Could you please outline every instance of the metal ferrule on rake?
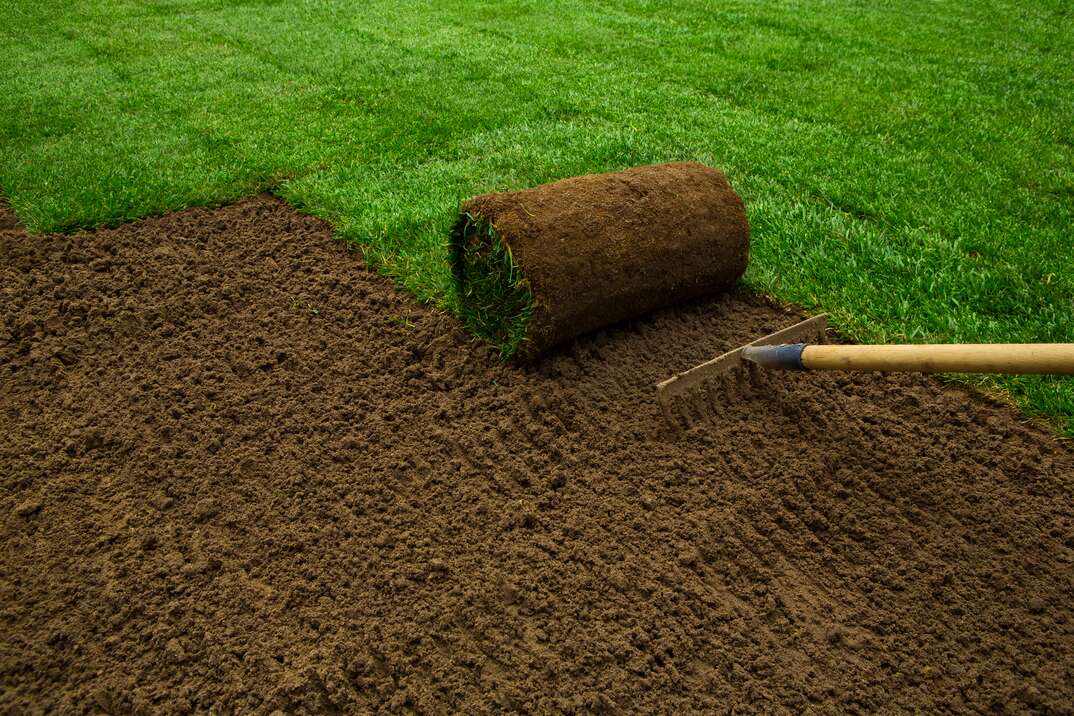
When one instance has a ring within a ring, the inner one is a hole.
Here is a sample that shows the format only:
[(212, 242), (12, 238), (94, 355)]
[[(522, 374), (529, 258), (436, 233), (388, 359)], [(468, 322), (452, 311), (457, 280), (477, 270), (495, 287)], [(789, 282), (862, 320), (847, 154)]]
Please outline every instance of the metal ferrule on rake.
[(764, 368), (786, 370), (806, 370), (802, 360), (803, 351), (807, 344), (803, 343), (788, 344), (767, 346), (747, 346), (742, 349), (741, 356), (742, 360), (754, 363)]

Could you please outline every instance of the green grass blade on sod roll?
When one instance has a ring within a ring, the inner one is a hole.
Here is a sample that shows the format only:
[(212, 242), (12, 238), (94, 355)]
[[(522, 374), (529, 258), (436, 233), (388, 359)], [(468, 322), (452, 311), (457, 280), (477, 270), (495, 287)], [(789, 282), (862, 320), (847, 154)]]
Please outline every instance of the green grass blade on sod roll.
[(504, 358), (509, 358), (519, 352), (525, 340), (534, 305), (533, 297), (528, 285), (514, 261), (509, 247), (490, 224), (479, 217), (463, 211), (452, 234), (451, 245), (452, 266), (459, 295), (460, 317), (476, 335), (499, 347)]

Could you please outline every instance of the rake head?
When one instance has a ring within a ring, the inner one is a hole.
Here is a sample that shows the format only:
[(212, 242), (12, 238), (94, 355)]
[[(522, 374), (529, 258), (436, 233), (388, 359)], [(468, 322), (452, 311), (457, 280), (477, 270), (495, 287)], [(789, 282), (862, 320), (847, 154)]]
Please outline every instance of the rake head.
[(820, 342), (824, 337), (827, 325), (827, 314), (821, 314), (737, 348), (670, 378), (657, 384), (657, 395), (662, 407), (667, 411), (676, 399), (687, 397), (697, 391), (707, 382), (743, 366), (743, 350), (753, 346), (775, 345), (810, 342)]

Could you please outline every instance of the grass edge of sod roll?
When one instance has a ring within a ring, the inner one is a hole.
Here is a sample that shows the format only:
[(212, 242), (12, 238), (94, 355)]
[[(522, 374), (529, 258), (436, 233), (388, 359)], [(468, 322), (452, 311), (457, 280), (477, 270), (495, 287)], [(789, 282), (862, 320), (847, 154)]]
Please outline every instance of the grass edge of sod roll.
[(535, 304), (528, 282), (515, 262), (509, 245), (488, 221), (470, 212), (462, 212), (450, 235), (450, 257), (456, 290), (455, 309), (460, 319), (476, 335), (497, 347), (503, 360), (522, 354)]

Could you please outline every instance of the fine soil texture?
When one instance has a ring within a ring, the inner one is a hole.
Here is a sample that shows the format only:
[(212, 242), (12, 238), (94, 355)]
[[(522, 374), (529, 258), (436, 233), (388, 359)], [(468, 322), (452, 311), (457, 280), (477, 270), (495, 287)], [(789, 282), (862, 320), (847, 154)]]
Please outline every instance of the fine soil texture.
[(530, 366), (506, 365), (451, 317), (415, 303), (336, 240), (325, 225), (263, 195), (220, 210), (199, 209), (75, 236), (30, 236), (9, 223), (0, 231), (3, 313), (0, 329), (0, 712), (77, 713), (626, 713), (983, 711), (1071, 713), (1074, 689), (1074, 459), (1067, 447), (1002, 404), (922, 376), (781, 374), (742, 382), (700, 407), (690, 423), (670, 424), (657, 408), (652, 385), (669, 374), (796, 321), (800, 316), (744, 292), (673, 308), (568, 344)]
[(463, 318), (475, 332), (501, 347), (503, 354), (531, 358), (568, 339), (664, 307), (714, 294), (732, 287), (747, 269), (750, 230), (742, 202), (721, 172), (696, 162), (677, 162), (567, 179), (521, 191), (486, 194), (465, 201), (452, 238), (452, 259)]

